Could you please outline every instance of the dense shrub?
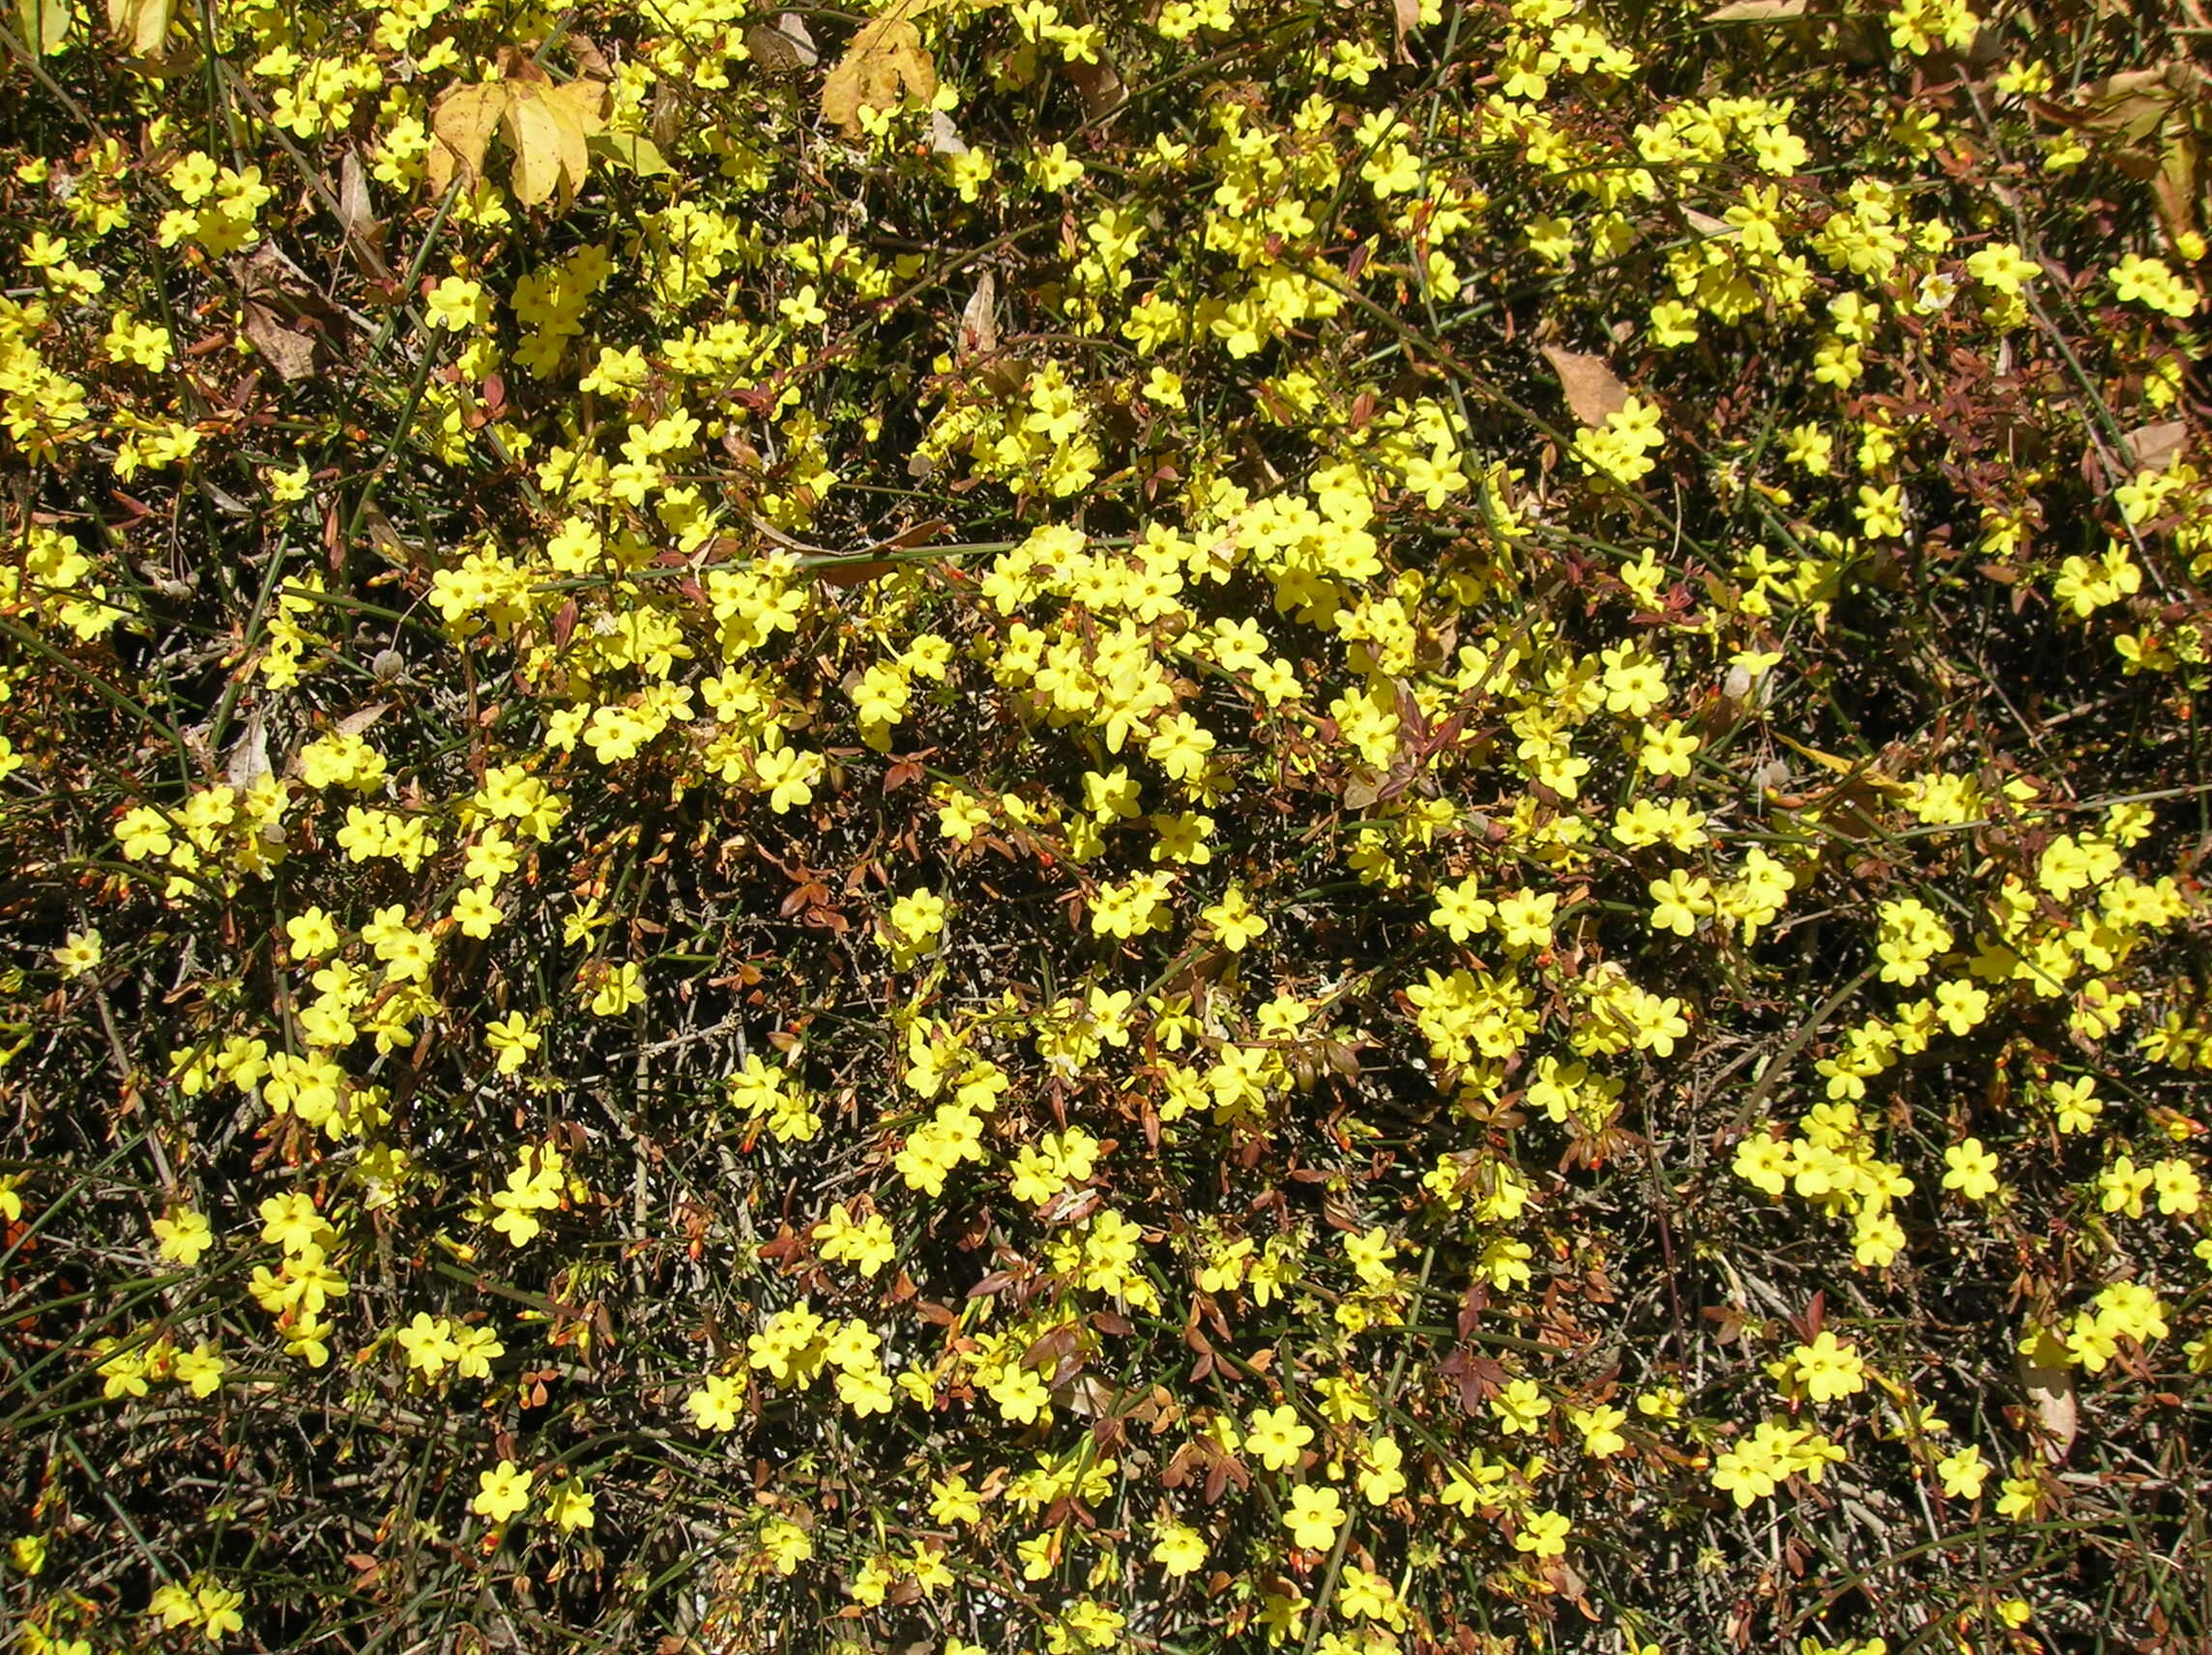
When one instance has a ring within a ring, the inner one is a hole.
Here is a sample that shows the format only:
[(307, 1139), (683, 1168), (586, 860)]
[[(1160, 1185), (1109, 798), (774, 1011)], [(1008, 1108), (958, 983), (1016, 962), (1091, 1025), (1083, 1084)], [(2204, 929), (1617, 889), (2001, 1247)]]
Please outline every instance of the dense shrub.
[(2212, 1064), (2200, 881), (2212, 486), (2199, 467), (2201, 29), (2154, 5), (1674, 3), (922, 0), (869, 16), (719, 0), (400, 0), (388, 7), (20, 0), (2, 135), (0, 829), (6, 849), (0, 1392), (8, 1620), (25, 1649), (1196, 1651), (2200, 1648), (2211, 1636), (2203, 1071)]

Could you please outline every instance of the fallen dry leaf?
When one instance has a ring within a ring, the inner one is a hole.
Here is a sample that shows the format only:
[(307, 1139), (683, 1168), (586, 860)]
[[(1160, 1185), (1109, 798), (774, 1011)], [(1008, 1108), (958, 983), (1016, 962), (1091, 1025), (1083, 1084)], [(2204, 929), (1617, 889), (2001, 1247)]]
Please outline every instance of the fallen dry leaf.
[(2145, 69), (2115, 73), (2084, 87), (2081, 103), (2061, 117), (2088, 130), (2135, 140), (2149, 138), (2178, 104), (2202, 95), (2203, 73), (2193, 65), (2176, 60)]
[(260, 708), (255, 708), (249, 714), (244, 728), (233, 743), (226, 760), (225, 780), (234, 788), (243, 792), (262, 777), (272, 773), (264, 717)]
[(2149, 182), (2154, 205), (2168, 238), (2178, 240), (2196, 229), (2195, 209), (2199, 184), (2197, 144), (2188, 131), (2174, 131), (2168, 128), (2169, 134), (2158, 159), (2158, 170)]
[(590, 140), (602, 127), (606, 87), (598, 81), (579, 79), (557, 85), (517, 82), (505, 112), (505, 131), (514, 157), (512, 186), (517, 199), (526, 205), (538, 205), (559, 194), (564, 203), (572, 198), (585, 182)]
[(1419, 23), (1420, 0), (1393, 0), (1393, 54), (1395, 62), (1403, 66), (1413, 62), (1407, 45), (1407, 38)]
[(1801, 15), (1806, 8), (1806, 0), (1729, 0), (1729, 2), (1706, 14), (1703, 20), (1708, 22), (1780, 20)]
[(771, 22), (757, 19), (746, 23), (742, 33), (749, 56), (765, 73), (779, 75), (794, 73), (801, 69), (813, 67), (819, 62), (819, 52), (800, 16), (787, 12)]
[(943, 110), (933, 108), (931, 112), (931, 150), (934, 155), (960, 155), (968, 153), (969, 148), (949, 115)]
[(963, 309), (955, 337), (955, 362), (963, 362), (975, 355), (991, 356), (998, 349), (998, 334), (996, 322), (996, 285), (994, 274), (986, 270)]
[(623, 132), (612, 133), (600, 132), (590, 136), (588, 148), (592, 154), (603, 156), (639, 177), (673, 174), (675, 170), (656, 144), (645, 134)]
[(1127, 102), (1128, 95), (1124, 84), (1112, 64), (1104, 62), (1067, 61), (1061, 66), (1078, 91), (1087, 123), (1096, 123), (1104, 120)]
[(1567, 404), (1578, 420), (1591, 427), (1602, 426), (1608, 418), (1624, 406), (1631, 393), (1601, 357), (1547, 346), (1541, 352), (1558, 376)]
[(294, 384), (315, 374), (315, 338), (286, 326), (276, 311), (261, 302), (249, 299), (244, 304), (243, 330), (248, 341), (285, 382)]
[(481, 176), (492, 134), (503, 133), (512, 160), (510, 185), (519, 203), (536, 206), (559, 196), (564, 204), (581, 189), (589, 165), (589, 143), (603, 128), (606, 82), (585, 77), (558, 84), (518, 50), (502, 52), (502, 79), (449, 88), (431, 105), (431, 144), (424, 178), (431, 194), (440, 196), (457, 179), (466, 186)]
[(2140, 426), (2124, 434), (2124, 447), (2131, 465), (2138, 471), (2165, 471), (2183, 447), (2187, 434), (2186, 421), (2168, 421)]
[(2072, 1370), (2064, 1365), (2044, 1366), (2037, 1363), (2032, 1353), (2023, 1351), (2016, 1359), (2019, 1376), (2031, 1406), (2050, 1438), (2043, 1445), (2046, 1457), (2053, 1464), (2063, 1460), (2077, 1435), (2080, 1423)]

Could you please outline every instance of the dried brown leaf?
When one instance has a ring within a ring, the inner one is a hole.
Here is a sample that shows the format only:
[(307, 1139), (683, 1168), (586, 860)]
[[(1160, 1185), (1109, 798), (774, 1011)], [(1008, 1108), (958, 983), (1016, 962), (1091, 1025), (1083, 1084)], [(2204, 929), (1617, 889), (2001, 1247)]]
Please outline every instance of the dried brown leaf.
[(2191, 65), (2176, 60), (2141, 70), (2125, 72), (2107, 76), (2084, 89), (2083, 102), (2075, 113), (2075, 123), (2086, 130), (2139, 142), (2151, 137), (2183, 99), (2198, 92), (2203, 73)]
[(377, 702), (358, 710), (337, 720), (335, 728), (340, 736), (359, 735), (375, 724), (390, 710), (391, 704), (386, 702)]
[(654, 140), (643, 134), (625, 132), (601, 132), (591, 135), (588, 146), (591, 154), (605, 157), (638, 177), (673, 174), (674, 169)]
[(528, 88), (517, 88), (503, 113), (504, 129), (512, 157), (511, 188), (518, 201), (526, 205), (541, 204), (553, 197), (562, 176), (562, 135), (556, 115), (548, 103), (528, 94)]
[(260, 709), (256, 707), (249, 714), (244, 728), (233, 743), (226, 759), (225, 779), (230, 786), (242, 792), (263, 777), (272, 773), (264, 717)]
[(1393, 57), (1400, 66), (1410, 64), (1413, 61), (1407, 46), (1407, 38), (1420, 23), (1420, 0), (1393, 0)]
[(564, 39), (582, 77), (601, 81), (610, 81), (615, 78), (616, 70), (593, 38), (579, 31), (570, 30)]
[(310, 377), (315, 373), (315, 338), (287, 327), (275, 309), (256, 300), (247, 300), (244, 305), (243, 330), (251, 344), (284, 381), (292, 384)]
[(2163, 227), (2170, 239), (2176, 240), (2196, 230), (2195, 210), (2200, 182), (2197, 144), (2190, 133), (2182, 132), (2169, 137), (2159, 158), (2156, 174), (2149, 180), (2153, 201)]
[(1584, 424), (1594, 427), (1603, 425), (1608, 418), (1624, 406), (1631, 393), (1601, 357), (1547, 346), (1541, 351), (1559, 379), (1569, 408)]
[(338, 208), (342, 230), (349, 236), (377, 233), (365, 173), (358, 151), (348, 148), (341, 158)]
[(742, 34), (749, 57), (767, 73), (783, 76), (819, 63), (819, 52), (800, 17), (786, 12), (772, 22), (757, 19), (745, 23)]
[(989, 356), (997, 352), (999, 340), (996, 318), (996, 283), (994, 273), (985, 270), (963, 310), (955, 338), (955, 362), (962, 363), (975, 355)]
[(2046, 1366), (2037, 1362), (2034, 1351), (2022, 1351), (2016, 1359), (2020, 1379), (2037, 1417), (2049, 1437), (2043, 1447), (2047, 1458), (2055, 1464), (2064, 1458), (2079, 1431), (2079, 1415), (2072, 1370), (2064, 1364)]
[(1083, 107), (1086, 123), (1102, 122), (1128, 101), (1126, 86), (1113, 65), (1106, 62), (1069, 61), (1062, 64), (1063, 71), (1076, 87)]
[(2129, 461), (2136, 471), (2165, 471), (2183, 448), (2187, 435), (2187, 423), (2181, 421), (2169, 421), (2139, 426), (2126, 433), (2123, 442)]

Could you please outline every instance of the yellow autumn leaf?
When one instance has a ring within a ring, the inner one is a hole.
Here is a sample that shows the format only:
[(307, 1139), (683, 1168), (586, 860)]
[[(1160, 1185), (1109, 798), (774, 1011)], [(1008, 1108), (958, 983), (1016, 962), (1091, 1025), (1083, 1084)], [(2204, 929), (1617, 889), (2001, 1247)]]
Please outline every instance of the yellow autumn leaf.
[(604, 83), (579, 79), (559, 85), (525, 82), (514, 84), (504, 115), (506, 133), (513, 158), (512, 186), (518, 202), (536, 206), (562, 192), (568, 199), (582, 187), (588, 164), (588, 141), (603, 125)]
[(1886, 795), (1901, 796), (1909, 791), (1904, 783), (1872, 769), (1874, 759), (1854, 760), (1820, 749), (1800, 741), (1780, 731), (1774, 731), (1773, 736), (1784, 744), (1824, 769)]
[(503, 54), (501, 79), (450, 88), (431, 103), (431, 143), (424, 175), (430, 193), (440, 196), (457, 176), (466, 185), (480, 176), (494, 132), (503, 134), (512, 160), (510, 182), (517, 200), (526, 205), (539, 205), (564, 190), (571, 197), (584, 182), (589, 160), (588, 142), (603, 129), (606, 83), (583, 78), (557, 84), (518, 51)]
[(504, 129), (512, 156), (511, 187), (518, 201), (528, 206), (541, 203), (553, 196), (562, 173), (560, 126), (550, 106), (531, 94), (526, 86), (510, 98), (503, 114)]
[(636, 133), (593, 133), (589, 143), (590, 153), (603, 157), (640, 177), (673, 174), (675, 170), (649, 136)]
[(16, 0), (16, 11), (20, 33), (25, 44), (35, 56), (50, 55), (59, 49), (73, 20), (73, 0)]
[(934, 63), (907, 11), (875, 19), (858, 33), (842, 58), (825, 79), (820, 100), (824, 115), (851, 138), (859, 138), (864, 131), (859, 118), (862, 109), (886, 109), (897, 106), (904, 92), (926, 103), (936, 94), (938, 83)]
[(109, 32), (138, 57), (153, 57), (161, 50), (171, 26), (174, 0), (106, 0), (106, 15)]
[(480, 175), (486, 149), (513, 93), (505, 81), (451, 86), (432, 102), (430, 114), (431, 143), (426, 162), (425, 181), (432, 196), (442, 197), (455, 177), (470, 185)]

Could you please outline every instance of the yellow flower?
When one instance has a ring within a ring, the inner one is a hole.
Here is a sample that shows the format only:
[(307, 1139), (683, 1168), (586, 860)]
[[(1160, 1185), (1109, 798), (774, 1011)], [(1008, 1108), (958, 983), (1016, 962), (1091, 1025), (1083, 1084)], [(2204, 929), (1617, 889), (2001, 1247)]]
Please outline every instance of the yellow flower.
[(595, 1015), (607, 1018), (621, 1016), (645, 1001), (646, 997), (641, 968), (636, 962), (627, 962), (601, 973), (589, 1000), (589, 1008)]
[(844, 1203), (838, 1203), (816, 1229), (815, 1241), (822, 1258), (830, 1262), (850, 1262), (866, 1277), (872, 1277), (896, 1257), (897, 1248), (890, 1226), (881, 1214), (872, 1213), (856, 1220)]
[(1313, 1439), (1313, 1431), (1300, 1422), (1294, 1408), (1287, 1405), (1271, 1408), (1255, 1409), (1250, 1416), (1244, 1444), (1269, 1470), (1286, 1471), (1296, 1464), (1303, 1450)]
[(52, 957), (64, 977), (73, 979), (87, 974), (98, 968), (102, 958), (102, 939), (97, 928), (81, 932), (70, 932), (63, 944), (52, 949)]
[(201, 1585), (195, 1589), (194, 1597), (201, 1633), (208, 1642), (217, 1643), (229, 1634), (243, 1630), (244, 1618), (238, 1611), (245, 1601), (244, 1593), (238, 1590), (212, 1585)]
[(465, 936), (476, 939), (487, 938), (504, 917), (489, 886), (466, 886), (457, 895), (451, 913), (454, 922)]
[(2194, 314), (2198, 305), (2198, 296), (2182, 282), (2162, 260), (2129, 252), (2108, 273), (2117, 298), (2124, 302), (2135, 302), (2176, 318), (2186, 318)]
[(1359, 1472), (1358, 1479), (1361, 1494), (1372, 1505), (1385, 1505), (1407, 1487), (1407, 1479), (1402, 1469), (1405, 1455), (1398, 1443), (1387, 1435), (1378, 1435), (1368, 1443), (1365, 1454), (1366, 1467)]
[(277, 1244), (288, 1254), (301, 1255), (328, 1235), (328, 1230), (309, 1197), (302, 1192), (295, 1191), (263, 1199), (258, 1210), (264, 1224), (259, 1236), (263, 1241)]
[(176, 1582), (164, 1582), (153, 1590), (145, 1612), (160, 1619), (164, 1631), (197, 1624), (200, 1614), (198, 1603), (189, 1591)]
[(975, 1524), (981, 1522), (983, 1502), (980, 1493), (970, 1486), (964, 1477), (955, 1472), (939, 1479), (931, 1485), (929, 1509), (932, 1521), (942, 1525), (949, 1525), (955, 1523)]
[(546, 1514), (550, 1521), (564, 1530), (571, 1532), (592, 1527), (595, 1522), (595, 1495), (574, 1479), (557, 1482), (546, 1496)]
[(1588, 1408), (1570, 1410), (1568, 1419), (1583, 1436), (1585, 1452), (1593, 1458), (1604, 1459), (1620, 1453), (1627, 1445), (1627, 1439), (1617, 1429), (1627, 1418), (1625, 1410), (1615, 1407), (1601, 1405)]
[(180, 1352), (173, 1361), (172, 1376), (197, 1398), (211, 1397), (220, 1386), (229, 1367), (211, 1344), (202, 1341), (190, 1352)]
[(446, 276), (432, 288), (425, 305), (425, 319), (429, 326), (449, 332), (459, 333), (482, 328), (489, 320), (489, 304), (480, 283), (458, 276)]
[(1533, 1380), (1519, 1378), (1509, 1382), (1490, 1398), (1490, 1408), (1499, 1420), (1500, 1429), (1504, 1434), (1534, 1433), (1538, 1421), (1551, 1412), (1552, 1404)]
[(822, 754), (806, 750), (779, 747), (760, 754), (753, 766), (761, 785), (768, 790), (771, 807), (777, 815), (809, 803), (813, 800), (812, 784), (823, 776), (828, 767)]
[(1527, 1515), (1512, 1541), (1517, 1550), (1544, 1559), (1564, 1554), (1566, 1538), (1571, 1530), (1570, 1521), (1562, 1514), (1546, 1510), (1539, 1510)]
[(480, 1473), (478, 1494), (472, 1498), (470, 1510), (495, 1524), (506, 1524), (528, 1507), (530, 1477), (510, 1460), (503, 1458), (495, 1467)]
[(2000, 1495), (1995, 1507), (1997, 1515), (2009, 1521), (2017, 1521), (2031, 1516), (2035, 1510), (2040, 1496), (2040, 1486), (2034, 1475), (2020, 1475), (2003, 1479), (2000, 1485)]
[(827, 313), (818, 303), (817, 289), (811, 284), (806, 284), (797, 294), (778, 301), (777, 310), (793, 328), (806, 328), (818, 326), (827, 321)]
[(1509, 950), (1539, 949), (1550, 946), (1553, 939), (1552, 925), (1557, 914), (1558, 894), (1552, 891), (1537, 893), (1521, 891), (1500, 898), (1496, 905), (1495, 925)]
[(1978, 1138), (1969, 1137), (1960, 1144), (1946, 1148), (1944, 1157), (1949, 1170), (1943, 1178), (1941, 1187), (1958, 1190), (1965, 1199), (1974, 1202), (1985, 1201), (2000, 1187), (1995, 1175), (1998, 1157), (1986, 1149)]
[(743, 1399), (743, 1385), (742, 1380), (727, 1376), (713, 1376), (686, 1397), (686, 1406), (701, 1430), (725, 1432), (736, 1429), (739, 1410)]
[(174, 1208), (167, 1217), (155, 1219), (152, 1224), (161, 1259), (188, 1268), (195, 1265), (214, 1241), (212, 1228), (207, 1218), (192, 1207)]
[(1189, 1575), (1203, 1565), (1209, 1553), (1209, 1548), (1201, 1532), (1190, 1525), (1163, 1518), (1155, 1521), (1152, 1531), (1156, 1540), (1150, 1555), (1171, 1579)]
[(797, 1524), (781, 1518), (771, 1518), (763, 1524), (759, 1538), (762, 1554), (780, 1577), (794, 1574), (800, 1564), (816, 1554), (811, 1535)]
[(1790, 1451), (1798, 1434), (1764, 1422), (1750, 1437), (1716, 1457), (1709, 1478), (1716, 1489), (1730, 1494), (1738, 1507), (1743, 1509), (1771, 1495), (1795, 1467)]
[(1282, 1517), (1283, 1525), (1290, 1530), (1295, 1544), (1301, 1547), (1319, 1550), (1332, 1546), (1338, 1529), (1346, 1520), (1340, 1494), (1332, 1487), (1300, 1486), (1293, 1491), (1290, 1502)]
[(338, 945), (339, 933), (331, 915), (319, 906), (313, 906), (285, 920), (285, 929), (292, 955), (297, 960), (310, 961), (324, 957)]
[(1211, 928), (1223, 946), (1233, 952), (1238, 952), (1267, 930), (1268, 922), (1265, 916), (1253, 911), (1241, 886), (1232, 883), (1219, 901), (1201, 910), (1201, 916)]
[(1795, 1166), (1795, 1153), (1791, 1142), (1761, 1134), (1747, 1137), (1738, 1145), (1732, 1163), (1734, 1173), (1769, 1196), (1781, 1196), (1788, 1190)]
[(425, 1313), (417, 1313), (409, 1325), (398, 1332), (396, 1340), (405, 1354), (408, 1366), (433, 1379), (460, 1354), (459, 1348), (452, 1339), (452, 1324), (444, 1318), (433, 1318)]
[(486, 1022), (483, 1030), (486, 1045), (496, 1055), (498, 1073), (510, 1074), (519, 1070), (539, 1048), (542, 1037), (530, 1027), (529, 1020), (523, 1012), (516, 1011)]
[(1854, 1394), (1864, 1388), (1864, 1365), (1854, 1347), (1839, 1342), (1833, 1333), (1823, 1328), (1811, 1344), (1798, 1346), (1791, 1357), (1798, 1379), (1813, 1402), (1826, 1402)]
[(1978, 1498), (1992, 1468), (1982, 1462), (1980, 1447), (1975, 1444), (1967, 1444), (1937, 1462), (1936, 1468), (1945, 1494), (1969, 1500)]
[(453, 1349), (452, 1361), (463, 1378), (481, 1379), (490, 1377), (490, 1363), (506, 1353), (504, 1346), (490, 1327), (452, 1327), (449, 1336)]

